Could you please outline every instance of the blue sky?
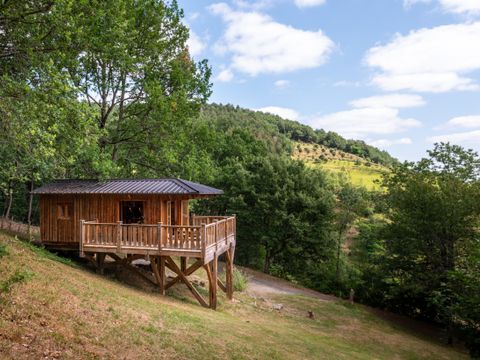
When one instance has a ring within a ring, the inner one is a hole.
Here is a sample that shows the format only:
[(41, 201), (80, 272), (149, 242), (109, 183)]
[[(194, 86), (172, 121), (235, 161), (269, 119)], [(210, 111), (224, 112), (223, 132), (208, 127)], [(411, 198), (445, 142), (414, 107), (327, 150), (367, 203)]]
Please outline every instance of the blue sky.
[(185, 23), (191, 28), (190, 50), (196, 60), (207, 58), (213, 70), (213, 89), (212, 102), (227, 103), (278, 114), (318, 128), (335, 131), (348, 138), (360, 139), (386, 150), (402, 160), (418, 160), (435, 141), (449, 141), (480, 151), (480, 0), (267, 0), (259, 1), (235, 0), (222, 2), (198, 0), (194, 1), (180, 0), (179, 5), (185, 10)]

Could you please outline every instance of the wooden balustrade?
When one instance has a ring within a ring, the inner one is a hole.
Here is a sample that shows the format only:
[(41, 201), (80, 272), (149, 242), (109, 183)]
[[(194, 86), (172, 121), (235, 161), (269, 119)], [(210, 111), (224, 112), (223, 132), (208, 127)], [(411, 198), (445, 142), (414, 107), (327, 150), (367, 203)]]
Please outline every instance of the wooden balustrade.
[(183, 225), (179, 226), (158, 224), (140, 224), (102, 223), (94, 221), (81, 221), (81, 235), (80, 252), (95, 252), (142, 253), (154, 255), (173, 254), (205, 258), (211, 256), (212, 252), (223, 252), (230, 243), (235, 242), (235, 217), (195, 216), (192, 221), (194, 225)]

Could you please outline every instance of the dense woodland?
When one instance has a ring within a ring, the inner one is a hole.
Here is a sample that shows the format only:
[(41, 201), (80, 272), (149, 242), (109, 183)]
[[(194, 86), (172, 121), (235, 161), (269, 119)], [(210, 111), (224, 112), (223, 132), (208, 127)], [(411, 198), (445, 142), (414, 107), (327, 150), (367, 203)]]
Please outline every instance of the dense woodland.
[[(476, 153), (448, 144), (438, 144), (420, 162), (400, 164), (387, 153), (359, 141), (351, 140), (271, 115), (223, 105), (206, 105), (211, 92), (210, 69), (206, 60), (197, 63), (190, 57), (187, 46), (188, 30), (182, 22), (183, 13), (174, 2), (166, 4), (158, 0), (126, 0), (106, 1), (46, 0), (0, 1), (0, 188), (4, 216), (27, 222), (35, 222), (38, 214), (29, 190), (54, 178), (181, 177), (225, 189), (225, 196), (195, 204), (194, 211), (238, 215), (237, 262), (322, 291), (348, 297), (353, 289), (357, 301), (438, 323), (444, 327), (452, 340), (463, 339), (474, 356), (480, 357), (480, 159)], [(383, 192), (369, 192), (291, 159), (292, 140), (324, 144), (391, 167), (383, 182)]]

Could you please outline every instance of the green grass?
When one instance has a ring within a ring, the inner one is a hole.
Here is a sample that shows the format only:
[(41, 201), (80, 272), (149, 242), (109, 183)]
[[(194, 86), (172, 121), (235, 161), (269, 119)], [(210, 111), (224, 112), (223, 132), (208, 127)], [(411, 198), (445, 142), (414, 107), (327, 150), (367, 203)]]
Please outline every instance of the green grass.
[(350, 182), (354, 185), (364, 187), (369, 190), (379, 191), (381, 188), (378, 182), (384, 173), (388, 171), (386, 167), (372, 163), (358, 156), (334, 149), (321, 145), (310, 144), (298, 142), (294, 142), (294, 152), (292, 156), (295, 159), (301, 160), (311, 167), (317, 167), (328, 171), (332, 177), (342, 177)]
[(4, 244), (0, 244), (0, 258), (2, 258), (4, 256), (8, 255), (8, 253), (7, 246)]
[(309, 164), (312, 166), (318, 166), (321, 168), (334, 173), (335, 174), (341, 174), (347, 178), (352, 184), (365, 187), (369, 190), (380, 190), (380, 186), (378, 182), (381, 180), (383, 174), (385, 173), (386, 169), (377, 165), (367, 166), (363, 164), (357, 165), (352, 161), (334, 160), (333, 161), (329, 161), (319, 164)]
[[(382, 320), (360, 306), (348, 304), (342, 301), (329, 301), (298, 295), (271, 296), (268, 300), (285, 305), (281, 311), (272, 310), (268, 302), (253, 298), (245, 293), (235, 292), (236, 301), (231, 302), (222, 297), (218, 312), (203, 308), (193, 301), (183, 285), (173, 287), (169, 293), (177, 296), (162, 296), (155, 292), (129, 286), (79, 267), (72, 267), (0, 232), (0, 244), (8, 246), (9, 254), (0, 260), (0, 282), (10, 279), (18, 269), (27, 269), (36, 274), (27, 281), (16, 282), (2, 298), (0, 313), (0, 358), (39, 358), (59, 356), (63, 359), (112, 359), (116, 358), (169, 359), (431, 359), (467, 359), (465, 354), (421, 335), (407, 331), (389, 322)], [(315, 319), (308, 319), (307, 311), (315, 312)]]
[(33, 275), (34, 274), (30, 271), (25, 269), (17, 269), (14, 273), (5, 280), (0, 282), (0, 294), (3, 294), (8, 293), (15, 284), (24, 282), (30, 279)]

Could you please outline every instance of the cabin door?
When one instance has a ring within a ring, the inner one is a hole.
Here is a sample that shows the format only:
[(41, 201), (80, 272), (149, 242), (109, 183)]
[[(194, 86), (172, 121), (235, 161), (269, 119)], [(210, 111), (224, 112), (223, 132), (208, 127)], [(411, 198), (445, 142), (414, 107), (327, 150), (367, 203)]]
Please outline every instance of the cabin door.
[(144, 216), (144, 201), (121, 201), (121, 221), (125, 224), (143, 224), (145, 219)]
[(68, 242), (73, 242), (74, 238), (73, 233), (74, 233), (73, 214), (73, 202), (58, 202), (56, 212), (57, 210), (57, 222), (56, 241), (61, 243)]

